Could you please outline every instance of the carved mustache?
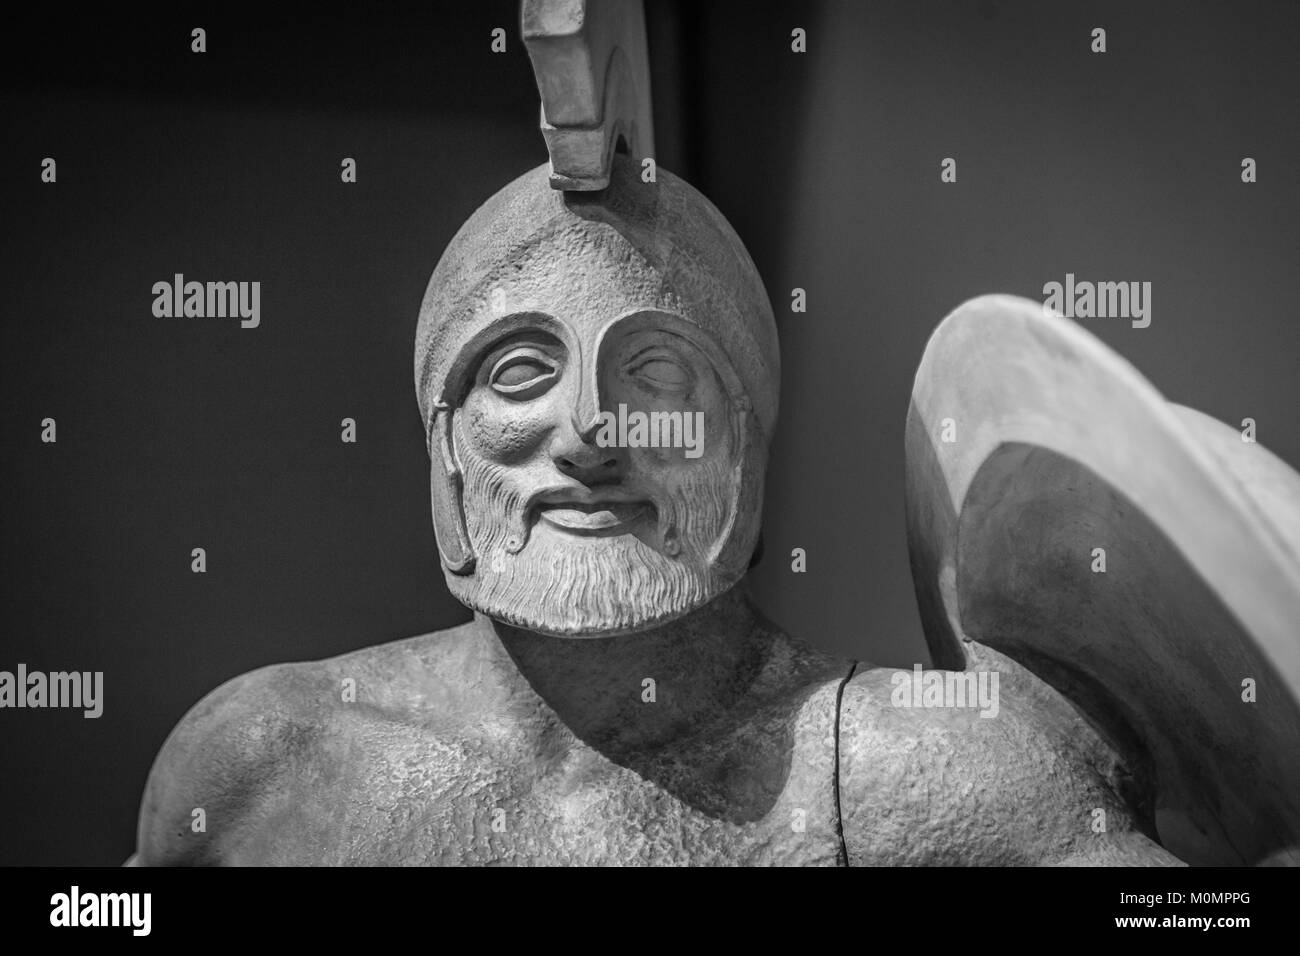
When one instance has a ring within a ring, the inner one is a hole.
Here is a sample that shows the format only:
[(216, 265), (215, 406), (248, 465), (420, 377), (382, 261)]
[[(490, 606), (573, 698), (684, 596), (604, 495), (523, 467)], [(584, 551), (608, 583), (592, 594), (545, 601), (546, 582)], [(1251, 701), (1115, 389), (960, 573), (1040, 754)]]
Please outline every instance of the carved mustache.
[(651, 508), (656, 521), (662, 509), (658, 496), (650, 492), (619, 485), (588, 486), (578, 482), (555, 483), (538, 489), (525, 496), (509, 518), (509, 535), (506, 542), (507, 553), (517, 554), (527, 543), (530, 530), (536, 519), (538, 509), (550, 505), (570, 506), (578, 510), (590, 510), (605, 506), (647, 505)]

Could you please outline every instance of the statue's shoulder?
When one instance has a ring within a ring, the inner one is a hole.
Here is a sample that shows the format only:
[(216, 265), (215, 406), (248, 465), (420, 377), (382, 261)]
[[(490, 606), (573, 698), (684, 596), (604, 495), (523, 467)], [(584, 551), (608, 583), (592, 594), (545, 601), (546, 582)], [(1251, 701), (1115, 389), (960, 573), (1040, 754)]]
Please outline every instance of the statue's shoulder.
[(468, 625), (366, 648), (326, 660), (269, 665), (233, 678), (209, 693), (180, 720), (161, 748), (150, 773), (139, 815), (137, 858), (145, 865), (221, 863), (219, 837), (276, 791), (283, 774), (299, 773), (317, 763), (323, 743), (356, 721), (426, 724), (448, 703), (444, 691), (471, 641)]
[(1014, 660), (973, 642), (966, 642), (967, 670), (955, 671), (880, 668), (863, 665), (845, 685), (839, 705), (839, 776), (843, 832), (850, 863), (1015, 865), (1060, 862), (1170, 862), (1169, 857), (1143, 834), (1154, 831), (1140, 806), (1147, 787), (1143, 769), (1121, 754), (1110, 739), (1057, 691)]

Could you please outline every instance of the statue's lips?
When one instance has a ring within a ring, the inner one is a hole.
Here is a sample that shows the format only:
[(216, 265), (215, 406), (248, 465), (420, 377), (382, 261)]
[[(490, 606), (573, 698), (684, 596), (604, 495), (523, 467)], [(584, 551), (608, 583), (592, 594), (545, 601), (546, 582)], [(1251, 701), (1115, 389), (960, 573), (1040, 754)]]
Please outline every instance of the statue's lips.
[(651, 509), (650, 501), (642, 500), (621, 500), (566, 501), (543, 501), (536, 504), (538, 517), (550, 524), (571, 532), (590, 534), (604, 534), (617, 533), (646, 515)]

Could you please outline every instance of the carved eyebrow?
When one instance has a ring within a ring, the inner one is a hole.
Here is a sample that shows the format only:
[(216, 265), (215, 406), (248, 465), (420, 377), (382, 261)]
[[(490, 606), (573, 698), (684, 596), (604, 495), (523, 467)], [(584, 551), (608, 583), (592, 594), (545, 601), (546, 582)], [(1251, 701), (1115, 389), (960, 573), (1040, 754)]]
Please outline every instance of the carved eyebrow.
[(671, 345), (660, 342), (655, 342), (640, 348), (622, 363), (624, 368), (656, 357), (664, 357), (669, 358), (684, 366), (690, 365), (686, 355), (682, 354), (682, 350)]
[[(669, 393), (687, 393), (694, 389), (698, 380), (697, 372), (687, 357), (671, 347), (656, 343), (638, 351), (623, 363), (620, 371), (624, 376), (633, 377), (643, 386), (647, 386), (658, 392)], [(653, 374), (644, 367), (661, 364), (671, 367), (660, 374)]]
[(564, 344), (552, 333), (539, 329), (518, 330), (492, 343), (482, 351), (478, 363), (480, 374), (490, 374), (510, 351), (517, 349), (530, 349), (536, 352), (539, 359), (553, 365), (563, 360), (567, 353)]

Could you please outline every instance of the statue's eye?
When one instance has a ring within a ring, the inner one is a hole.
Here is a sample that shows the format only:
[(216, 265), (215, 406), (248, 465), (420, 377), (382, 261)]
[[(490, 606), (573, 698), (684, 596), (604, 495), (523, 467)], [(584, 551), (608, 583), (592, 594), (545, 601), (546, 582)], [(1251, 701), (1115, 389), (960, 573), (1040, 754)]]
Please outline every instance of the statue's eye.
[(551, 359), (538, 350), (530, 348), (515, 349), (499, 359), (493, 367), (489, 376), (490, 385), (498, 392), (517, 399), (532, 398), (549, 388), (557, 374), (557, 367)]
[(639, 356), (627, 365), (627, 373), (641, 382), (656, 390), (672, 392), (685, 392), (691, 384), (691, 376), (688, 370), (676, 360), (664, 354), (658, 352)]

